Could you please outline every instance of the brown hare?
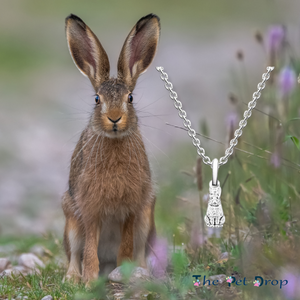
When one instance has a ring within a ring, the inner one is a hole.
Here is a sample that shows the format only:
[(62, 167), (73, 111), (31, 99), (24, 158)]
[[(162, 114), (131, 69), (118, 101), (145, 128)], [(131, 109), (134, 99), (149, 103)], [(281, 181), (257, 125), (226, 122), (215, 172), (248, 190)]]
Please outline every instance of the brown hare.
[(70, 166), (69, 189), (65, 193), (62, 200), (62, 205), (66, 220), (64, 235), (64, 246), (69, 262), (66, 278), (77, 281), (81, 278), (86, 282), (97, 279), (100, 272), (106, 274), (121, 264), (122, 260), (133, 260), (141, 267), (146, 268), (146, 258), (155, 235), (154, 213), (155, 197), (153, 189), (149, 164), (144, 145), (138, 125), (138, 119), (133, 104), (133, 98), (132, 93), (139, 75), (146, 71), (153, 59), (156, 51), (160, 33), (160, 21), (156, 15), (150, 14), (140, 19), (127, 36), (119, 57), (117, 78), (110, 78), (110, 67), (108, 57), (100, 42), (88, 26), (78, 17), (72, 14), (66, 18), (66, 36), (70, 53), (75, 64), (81, 73), (89, 78), (95, 91), (95, 106), (87, 126), (83, 131), (73, 153)]

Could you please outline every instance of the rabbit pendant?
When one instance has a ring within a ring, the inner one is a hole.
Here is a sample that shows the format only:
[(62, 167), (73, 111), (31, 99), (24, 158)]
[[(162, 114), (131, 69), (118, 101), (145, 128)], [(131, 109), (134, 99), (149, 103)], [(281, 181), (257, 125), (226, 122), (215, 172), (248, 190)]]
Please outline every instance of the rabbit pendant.
[(209, 198), (207, 211), (204, 219), (208, 227), (223, 227), (224, 221), (225, 223), (225, 218), (222, 207), (221, 200), (220, 201), (221, 191), (220, 183), (217, 179), (219, 165), (217, 159), (214, 159), (212, 162), (213, 176), (211, 177), (213, 177), (209, 184)]
[(210, 181), (209, 188), (209, 196), (208, 207), (207, 212), (204, 219), (208, 227), (223, 227), (223, 225), (225, 221), (225, 217), (223, 211), (221, 202), (220, 198), (221, 192), (220, 182), (218, 181), (216, 186), (212, 184), (212, 181)]

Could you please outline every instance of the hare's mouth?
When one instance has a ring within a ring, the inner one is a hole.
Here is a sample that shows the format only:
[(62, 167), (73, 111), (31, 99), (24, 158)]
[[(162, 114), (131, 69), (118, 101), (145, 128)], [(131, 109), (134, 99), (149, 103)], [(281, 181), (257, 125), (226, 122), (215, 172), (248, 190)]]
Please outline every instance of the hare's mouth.
[(128, 135), (129, 131), (125, 128), (123, 128), (120, 126), (116, 124), (114, 124), (109, 128), (105, 128), (104, 131), (105, 136), (112, 138), (119, 138)]
[(97, 124), (96, 126), (95, 123), (92, 127), (94, 132), (97, 134), (103, 135), (110, 138), (120, 138), (129, 134), (129, 130), (126, 128), (119, 128), (121, 127), (115, 124), (111, 126), (100, 126)]
[(113, 138), (120, 138), (128, 135), (130, 133), (126, 130), (120, 130), (116, 129), (115, 131), (114, 129), (108, 132), (106, 130), (104, 133), (106, 137)]

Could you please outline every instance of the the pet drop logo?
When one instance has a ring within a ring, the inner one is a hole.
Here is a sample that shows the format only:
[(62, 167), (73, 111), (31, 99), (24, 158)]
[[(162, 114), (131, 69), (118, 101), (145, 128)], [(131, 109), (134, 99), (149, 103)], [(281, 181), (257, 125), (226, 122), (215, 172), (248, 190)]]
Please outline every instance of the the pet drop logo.
[[(230, 276), (226, 277), (226, 282), (230, 288), (233, 285), (239, 286), (243, 285), (246, 286), (251, 284), (255, 287), (270, 286), (279, 286), (280, 289), (286, 285), (288, 284), (288, 280), (275, 280), (277, 279), (271, 280), (263, 279), (263, 277), (259, 276), (255, 276), (254, 281), (248, 281), (245, 276), (243, 279), (241, 279), (237, 280), (234, 276)], [(201, 275), (193, 275), (191, 276), (195, 279), (193, 282), (194, 286), (197, 287), (202, 285), (203, 286), (209, 286), (211, 285), (216, 286), (221, 283), (219, 280), (214, 280), (206, 279), (206, 276), (203, 277), (203, 280), (201, 280)]]
[(253, 281), (254, 286), (259, 287), (260, 286), (260, 282), (258, 280), (254, 280), (256, 281)]
[(226, 282), (228, 283), (232, 283), (232, 279), (233, 280), (231, 276), (230, 277), (226, 277)]

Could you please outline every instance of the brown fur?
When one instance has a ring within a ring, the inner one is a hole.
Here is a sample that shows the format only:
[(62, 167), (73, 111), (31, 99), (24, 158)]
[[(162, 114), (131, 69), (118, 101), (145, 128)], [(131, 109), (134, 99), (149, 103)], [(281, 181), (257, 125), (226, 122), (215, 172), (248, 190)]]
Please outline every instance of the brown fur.
[(69, 262), (67, 279), (79, 280), (82, 276), (85, 282), (98, 278), (100, 262), (100, 272), (106, 273), (110, 271), (124, 260), (134, 260), (142, 267), (146, 267), (146, 256), (149, 250), (147, 245), (151, 243), (155, 235), (154, 211), (155, 201), (152, 184), (150, 168), (143, 141), (137, 124), (138, 120), (132, 103), (128, 100), (129, 94), (133, 91), (138, 77), (150, 64), (155, 54), (159, 36), (159, 18), (154, 15), (149, 15), (139, 20), (127, 37), (121, 52), (118, 64), (118, 78), (109, 78), (109, 62), (105, 51), (97, 38), (84, 22), (72, 14), (66, 20), (66, 33), (70, 52), (75, 63), (81, 72), (89, 78), (100, 100), (95, 107), (87, 127), (83, 131), (72, 155), (68, 191), (63, 195), (62, 205), (66, 220), (64, 236), (64, 244)]

